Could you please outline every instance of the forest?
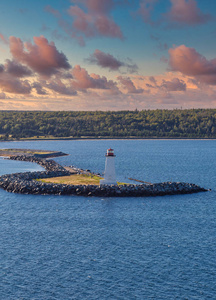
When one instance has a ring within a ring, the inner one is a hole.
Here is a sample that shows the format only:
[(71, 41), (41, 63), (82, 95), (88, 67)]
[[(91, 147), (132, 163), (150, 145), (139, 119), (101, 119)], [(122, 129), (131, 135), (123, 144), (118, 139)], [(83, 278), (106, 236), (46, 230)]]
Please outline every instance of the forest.
[(158, 110), (112, 111), (20, 111), (0, 111), (0, 140), (13, 140), (33, 138), (118, 138), (216, 138), (216, 109), (193, 109), (183, 110), (179, 109), (171, 110)]

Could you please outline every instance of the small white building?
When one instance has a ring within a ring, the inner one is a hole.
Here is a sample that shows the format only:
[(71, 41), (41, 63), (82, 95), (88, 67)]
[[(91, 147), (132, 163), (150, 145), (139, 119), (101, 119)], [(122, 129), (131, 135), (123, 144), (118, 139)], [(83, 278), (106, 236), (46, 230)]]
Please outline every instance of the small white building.
[(110, 149), (107, 150), (106, 157), (105, 168), (104, 179), (100, 180), (100, 185), (117, 185), (115, 170), (115, 165), (114, 158), (115, 160), (114, 150), (110, 148)]

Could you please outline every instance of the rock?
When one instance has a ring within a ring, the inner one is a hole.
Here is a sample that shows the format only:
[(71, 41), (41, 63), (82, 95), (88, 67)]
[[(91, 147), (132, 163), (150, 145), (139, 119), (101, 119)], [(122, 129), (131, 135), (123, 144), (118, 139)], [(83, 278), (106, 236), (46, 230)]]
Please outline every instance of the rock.
[(208, 191), (194, 184), (179, 182), (169, 182), (150, 184), (152, 185), (147, 184), (133, 185), (133, 184), (118, 186), (111, 186), (105, 185), (101, 186), (91, 185), (71, 185), (48, 183), (44, 183), (40, 181), (36, 181), (36, 179), (45, 178), (64, 176), (70, 175), (70, 172), (54, 161), (31, 156), (19, 155), (21, 156), (11, 156), (9, 159), (25, 161), (30, 161), (38, 164), (45, 168), (45, 171), (19, 173), (4, 175), (0, 176), (0, 187), (9, 192), (28, 194), (39, 194), (72, 195), (89, 196), (112, 197), (137, 197), (158, 196), (180, 194), (194, 193)]

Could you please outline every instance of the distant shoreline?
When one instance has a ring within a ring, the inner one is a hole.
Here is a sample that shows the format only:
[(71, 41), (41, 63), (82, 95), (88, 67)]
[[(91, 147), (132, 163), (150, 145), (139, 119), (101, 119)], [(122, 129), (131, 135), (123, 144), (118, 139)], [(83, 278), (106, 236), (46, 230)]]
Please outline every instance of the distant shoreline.
[(178, 137), (153, 137), (140, 137), (142, 138), (136, 137), (55, 137), (53, 138), (24, 138), (16, 139), (0, 140), (0, 142), (13, 142), (32, 141), (49, 141), (68, 140), (216, 140), (216, 138), (193, 137), (186, 137), (182, 138)]
[(45, 140), (92, 140), (109, 139), (126, 140), (124, 139), (149, 140), (171, 140), (200, 139), (207, 140), (216, 139), (216, 109), (198, 109), (194, 110), (155, 110), (103, 112), (104, 111), (84, 112), (63, 111), (51, 112), (37, 112), (33, 111), (21, 112), (14, 111), (6, 112), (0, 111), (0, 120), (1, 126), (0, 141)]

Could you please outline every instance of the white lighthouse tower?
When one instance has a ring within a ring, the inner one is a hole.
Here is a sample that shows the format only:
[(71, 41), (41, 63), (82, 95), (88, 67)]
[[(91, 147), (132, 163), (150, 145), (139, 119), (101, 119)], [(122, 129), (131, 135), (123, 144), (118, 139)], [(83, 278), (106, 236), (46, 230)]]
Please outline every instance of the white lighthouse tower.
[(114, 160), (115, 156), (114, 154), (114, 150), (110, 148), (110, 149), (107, 150), (106, 157), (105, 168), (104, 179), (100, 180), (100, 185), (117, 185), (116, 177), (115, 172), (115, 167)]

